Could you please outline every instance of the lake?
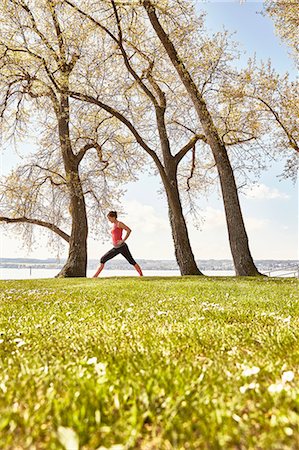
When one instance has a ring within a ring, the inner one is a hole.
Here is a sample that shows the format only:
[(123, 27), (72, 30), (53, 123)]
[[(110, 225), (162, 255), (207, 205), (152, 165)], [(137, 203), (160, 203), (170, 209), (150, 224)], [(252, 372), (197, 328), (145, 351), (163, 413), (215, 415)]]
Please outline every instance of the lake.
[[(54, 278), (59, 273), (59, 269), (33, 268), (0, 268), (0, 280), (38, 279), (47, 278)], [(105, 269), (99, 277), (130, 277), (139, 276), (135, 270), (121, 270)], [(143, 275), (149, 277), (158, 276), (163, 277), (180, 276), (179, 270), (143, 270)], [(211, 276), (234, 276), (235, 272), (232, 270), (203, 270), (204, 275)], [(275, 270), (271, 272), (271, 276), (276, 277), (294, 277), (296, 268), (294, 268), (287, 272), (288, 269), (280, 270)], [(95, 269), (91, 270), (87, 270), (87, 277), (90, 278), (94, 275)], [(296, 276), (298, 276), (298, 268), (297, 270)], [(269, 272), (265, 271), (268, 276)]]

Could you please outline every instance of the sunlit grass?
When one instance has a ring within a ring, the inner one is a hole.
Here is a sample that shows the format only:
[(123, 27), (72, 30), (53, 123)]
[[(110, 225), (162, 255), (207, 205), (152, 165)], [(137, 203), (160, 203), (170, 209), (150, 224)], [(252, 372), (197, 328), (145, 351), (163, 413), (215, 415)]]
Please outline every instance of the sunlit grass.
[(295, 279), (179, 278), (144, 278), (2, 281), (0, 285), (0, 450), (15, 449), (96, 449), (100, 448), (157, 450), (170, 449), (299, 449), (299, 330), (298, 283)]

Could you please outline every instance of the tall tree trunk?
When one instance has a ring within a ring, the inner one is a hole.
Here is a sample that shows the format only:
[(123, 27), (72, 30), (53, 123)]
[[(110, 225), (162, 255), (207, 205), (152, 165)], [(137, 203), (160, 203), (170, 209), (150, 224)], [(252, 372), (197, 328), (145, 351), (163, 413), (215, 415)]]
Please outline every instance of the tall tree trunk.
[(87, 261), (87, 244), (88, 226), (85, 201), (79, 174), (79, 161), (72, 151), (69, 132), (69, 100), (66, 95), (62, 95), (61, 98), (60, 110), (58, 114), (58, 123), (60, 142), (66, 175), (67, 183), (70, 199), (70, 212), (72, 220), (72, 227), (69, 245), (69, 251), (68, 258), (64, 266), (56, 277), (86, 277)]
[[(249, 247), (248, 239), (243, 219), (233, 171), (225, 148), (220, 142), (216, 145), (212, 142), (210, 145), (212, 149), (214, 157), (217, 167), (220, 180), (226, 218), (230, 246), (236, 273), (239, 276), (252, 276), (261, 275), (258, 271), (253, 261)], [(214, 152), (213, 149), (214, 144), (215, 145)]]
[(247, 235), (244, 224), (233, 171), (229, 160), (225, 146), (221, 140), (205, 102), (187, 69), (181, 61), (173, 44), (161, 25), (155, 11), (155, 9), (150, 0), (144, 0), (143, 4), (146, 10), (151, 23), (167, 53), (188, 93), (193, 103), (204, 132), (213, 154), (219, 175), (224, 204), (227, 225), (231, 250), (236, 271), (236, 275), (251, 276), (260, 275), (254, 263), (250, 252)]
[(176, 179), (172, 179), (166, 186), (164, 184), (167, 196), (169, 216), (175, 251), (175, 256), (180, 269), (181, 275), (204, 275), (198, 268), (191, 247), (185, 219), (183, 213)]
[(172, 156), (165, 121), (166, 102), (163, 108), (155, 104), (155, 109), (158, 129), (160, 138), (161, 150), (162, 150), (164, 167), (162, 167), (159, 160), (159, 164), (155, 161), (160, 172), (167, 196), (169, 217), (174, 245), (175, 251), (175, 256), (180, 269), (181, 275), (203, 275), (197, 266), (194, 257), (189, 239), (186, 223), (184, 218), (178, 186), (177, 175), (177, 171), (178, 163), (175, 157)]
[(86, 209), (84, 196), (82, 190), (79, 174), (73, 171), (70, 175), (69, 189), (70, 193), (70, 211), (72, 219), (72, 228), (70, 237), (68, 258), (65, 264), (57, 276), (58, 277), (86, 277), (87, 261), (87, 243), (88, 227)]

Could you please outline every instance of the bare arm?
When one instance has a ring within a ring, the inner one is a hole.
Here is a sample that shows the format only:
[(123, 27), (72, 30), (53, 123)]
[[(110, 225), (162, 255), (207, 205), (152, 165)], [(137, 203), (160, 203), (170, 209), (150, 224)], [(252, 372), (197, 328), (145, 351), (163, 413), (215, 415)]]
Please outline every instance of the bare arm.
[(131, 229), (128, 226), (121, 222), (118, 222), (118, 224), (119, 228), (124, 229), (126, 231), (126, 235), (125, 236), (122, 240), (124, 242), (126, 241), (131, 233)]

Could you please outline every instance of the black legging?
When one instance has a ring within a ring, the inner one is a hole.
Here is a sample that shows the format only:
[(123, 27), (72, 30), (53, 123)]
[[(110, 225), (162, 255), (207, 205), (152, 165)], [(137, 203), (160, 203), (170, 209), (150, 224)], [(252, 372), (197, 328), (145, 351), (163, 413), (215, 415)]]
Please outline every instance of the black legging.
[(105, 263), (109, 260), (113, 258), (118, 254), (122, 254), (131, 265), (136, 265), (136, 262), (132, 256), (128, 247), (126, 243), (125, 243), (118, 247), (113, 248), (101, 257), (100, 262), (100, 263), (104, 264)]

